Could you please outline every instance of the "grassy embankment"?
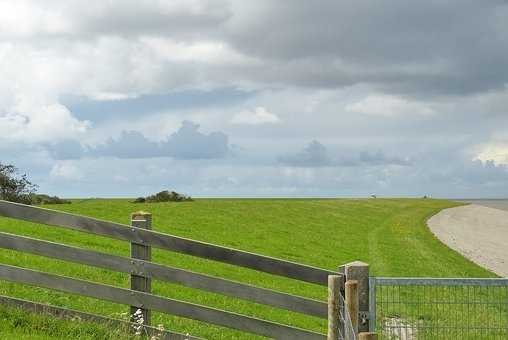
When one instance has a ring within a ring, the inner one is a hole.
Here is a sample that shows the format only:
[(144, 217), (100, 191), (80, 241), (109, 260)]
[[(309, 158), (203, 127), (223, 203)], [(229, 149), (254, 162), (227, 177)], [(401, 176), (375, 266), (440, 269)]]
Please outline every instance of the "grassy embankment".
[[(132, 204), (127, 200), (89, 200), (66, 205), (47, 207), (127, 224), (131, 211), (144, 210), (153, 213), (153, 229), (159, 231), (335, 270), (339, 265), (355, 260), (365, 261), (371, 265), (371, 274), (381, 276), (480, 277), (493, 277), (494, 275), (465, 259), (439, 242), (425, 226), (426, 219), (440, 210), (456, 205), (450, 201), (397, 199), (356, 200), (340, 199), (327, 200), (307, 199), (297, 200), (275, 199), (202, 199), (194, 202), (149, 204)], [(322, 300), (326, 298), (325, 288), (250, 270), (165, 251), (153, 249), (153, 261), (225, 278)], [(152, 289), (155, 294), (201, 304), (324, 332), (326, 321), (287, 312), (215, 294), (203, 292), (154, 280)], [(59, 228), (0, 218), (0, 231), (8, 232), (129, 257), (129, 243)], [(128, 275), (1, 249), (0, 262), (123, 287), (129, 287)], [(126, 307), (92, 299), (64, 294), (53, 291), (0, 281), (0, 294), (72, 308), (103, 315), (116, 316), (126, 311)], [(153, 324), (163, 323), (167, 329), (213, 339), (259, 339), (251, 335), (190, 320), (154, 313)], [(6, 330), (0, 322), (0, 335)], [(23, 332), (22, 327), (15, 332)]]

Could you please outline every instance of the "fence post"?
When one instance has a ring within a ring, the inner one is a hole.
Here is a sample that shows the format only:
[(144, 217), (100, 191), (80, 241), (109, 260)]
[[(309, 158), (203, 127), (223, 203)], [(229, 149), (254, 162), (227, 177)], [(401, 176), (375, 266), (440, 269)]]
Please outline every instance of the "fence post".
[(329, 275), (328, 278), (328, 327), (327, 340), (335, 340), (339, 339), (340, 315), (340, 300), (341, 288), (343, 277), (339, 275)]
[[(144, 274), (142, 268), (137, 267), (139, 271), (131, 273), (131, 289), (133, 290), (151, 293), (151, 279), (142, 275)], [(131, 225), (134, 232), (136, 228), (151, 229), (152, 215), (148, 213), (140, 211), (141, 212), (136, 212), (131, 215)], [(136, 259), (151, 261), (151, 247), (142, 244), (131, 242), (131, 258)], [(130, 306), (131, 321), (135, 322), (139, 320), (139, 316), (135, 317), (134, 315), (138, 309), (142, 310), (143, 324), (149, 326), (150, 324), (151, 315), (150, 310), (134, 306)]]
[(358, 333), (358, 316), (359, 312), (358, 307), (359, 307), (358, 286), (358, 281), (354, 280), (350, 280), (345, 282), (345, 305), (351, 319), (351, 324), (353, 332), (355, 336), (350, 338), (355, 338)]
[(359, 299), (358, 308), (358, 332), (369, 332), (369, 322), (375, 322), (375, 320), (369, 320), (369, 264), (359, 261), (353, 261), (355, 262), (347, 263), (339, 268), (339, 272), (344, 273), (346, 281), (354, 280), (358, 281), (358, 301)]
[(377, 338), (377, 336), (375, 332), (362, 332), (364, 333), (360, 333), (358, 339), (361, 340), (376, 340)]

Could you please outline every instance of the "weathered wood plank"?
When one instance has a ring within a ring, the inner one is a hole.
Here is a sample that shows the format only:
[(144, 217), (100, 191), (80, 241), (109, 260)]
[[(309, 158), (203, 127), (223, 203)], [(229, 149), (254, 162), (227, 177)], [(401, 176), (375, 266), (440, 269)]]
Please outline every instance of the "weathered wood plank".
[(182, 317), (196, 320), (260, 335), (280, 339), (324, 340), (325, 335), (301, 329), (221, 310), (172, 299), (164, 298), (147, 293), (141, 292), (65, 277), (7, 265), (0, 264), (0, 279), (66, 292), (128, 305), (132, 305)]
[(350, 317), (351, 321), (352, 332), (354, 333), (354, 337), (357, 337), (358, 333), (358, 320), (359, 310), (358, 281), (354, 280), (348, 280), (345, 284), (345, 305)]
[[(106, 317), (101, 315), (93, 314), (71, 309), (44, 304), (11, 297), (3, 296), (0, 295), (0, 304), (14, 308), (20, 308), (32, 313), (42, 314), (46, 314), (63, 319), (78, 319), (81, 321), (100, 323), (109, 327), (124, 328), (131, 327), (132, 323), (122, 320)], [(162, 340), (205, 340), (205, 339), (192, 336), (187, 334), (183, 334), (165, 330), (162, 333), (162, 338), (159, 334), (162, 332), (155, 327), (145, 326), (145, 330), (148, 332), (149, 336), (156, 335)]]
[[(143, 274), (135, 273), (131, 273), (130, 279), (131, 281), (131, 290), (133, 290), (151, 293), (151, 278)], [(139, 212), (131, 214), (131, 228), (140, 228), (150, 230), (152, 218), (151, 214), (143, 212)], [(131, 242), (131, 258), (146, 261), (151, 261), (151, 247), (141, 244)], [(151, 310), (144, 308), (138, 308), (135, 306), (130, 307), (131, 322), (141, 321), (136, 313), (139, 310), (142, 316), (143, 325), (151, 325)]]
[(226, 295), (295, 312), (327, 319), (327, 303), (320, 301), (301, 297), (268, 289), (258, 287), (171, 267), (140, 260), (133, 260), (129, 258), (97, 252), (46, 241), (0, 232), (0, 248), (15, 250), (37, 255), (108, 269), (114, 271), (135, 274), (178, 284), (188, 287)]
[(268, 273), (326, 286), (328, 285), (328, 275), (335, 275), (332, 271), (256, 254), (175, 236), (147, 230), (141, 230), (120, 224), (77, 215), (14, 203), (0, 200), (0, 216), (2, 216), (72, 229), (108, 237), (147, 245), (199, 257), (262, 271)]
[(328, 325), (327, 340), (334, 340), (339, 339), (340, 331), (341, 327), (340, 310), (340, 289), (342, 280), (342, 276), (338, 275), (330, 275), (328, 279)]

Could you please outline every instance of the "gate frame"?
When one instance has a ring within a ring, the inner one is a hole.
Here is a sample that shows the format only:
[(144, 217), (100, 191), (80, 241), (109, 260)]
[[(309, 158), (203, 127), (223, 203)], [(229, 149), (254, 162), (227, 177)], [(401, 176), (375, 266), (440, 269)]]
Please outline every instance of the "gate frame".
[(383, 285), (387, 286), (391, 285), (406, 286), (460, 286), (501, 287), (508, 287), (508, 278), (426, 278), (404, 277), (369, 277), (369, 332), (376, 332), (376, 294), (378, 285)]

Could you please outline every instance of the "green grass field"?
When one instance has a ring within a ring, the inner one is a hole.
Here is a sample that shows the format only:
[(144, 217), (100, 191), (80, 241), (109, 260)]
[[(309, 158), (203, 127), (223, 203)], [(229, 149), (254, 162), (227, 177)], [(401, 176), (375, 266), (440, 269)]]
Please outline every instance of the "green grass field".
[[(493, 274), (465, 259), (439, 242), (426, 227), (425, 222), (430, 216), (445, 208), (456, 206), (454, 202), (426, 199), (371, 199), (367, 200), (339, 199), (200, 199), (193, 202), (177, 203), (133, 204), (126, 200), (98, 200), (76, 201), (72, 205), (48, 206), (50, 208), (128, 224), (131, 211), (144, 210), (152, 213), (154, 230), (334, 270), (340, 265), (355, 260), (360, 260), (371, 264), (371, 274), (379, 276), (492, 277)], [(326, 288), (175, 253), (153, 249), (153, 261), (216, 276), (322, 300), (326, 300)], [(292, 325), (321, 332), (325, 331), (326, 321), (214, 294), (162, 282), (154, 281), (151, 288), (155, 294), (210, 306)], [(129, 243), (59, 228), (0, 218), (0, 231), (8, 232), (129, 257)], [(0, 262), (123, 287), (129, 287), (128, 275), (1, 249)], [(128, 307), (82, 297), (64, 294), (53, 291), (0, 281), (0, 294), (116, 317)], [(255, 336), (190, 320), (154, 313), (153, 324), (163, 323), (167, 329), (212, 339), (261, 339)], [(16, 328), (0, 326), (0, 332), (14, 332)]]
[(11, 308), (0, 305), (0, 320), (2, 324), (0, 328), (0, 338), (22, 340), (28, 339), (33, 340), (46, 340), (59, 339), (72, 340), (76, 339), (85, 340), (130, 339), (136, 339), (130, 335), (127, 328), (121, 329), (108, 328), (107, 325), (73, 320), (63, 320), (46, 315), (30, 313), (18, 308)]

